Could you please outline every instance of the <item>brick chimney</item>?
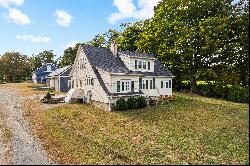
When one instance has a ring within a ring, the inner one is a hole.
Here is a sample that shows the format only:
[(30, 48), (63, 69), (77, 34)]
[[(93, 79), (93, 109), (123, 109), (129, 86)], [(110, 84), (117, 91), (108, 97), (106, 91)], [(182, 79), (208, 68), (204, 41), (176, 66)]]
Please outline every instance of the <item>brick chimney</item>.
[(118, 47), (116, 42), (112, 42), (114, 43), (111, 43), (110, 49), (113, 55), (116, 56), (118, 55)]

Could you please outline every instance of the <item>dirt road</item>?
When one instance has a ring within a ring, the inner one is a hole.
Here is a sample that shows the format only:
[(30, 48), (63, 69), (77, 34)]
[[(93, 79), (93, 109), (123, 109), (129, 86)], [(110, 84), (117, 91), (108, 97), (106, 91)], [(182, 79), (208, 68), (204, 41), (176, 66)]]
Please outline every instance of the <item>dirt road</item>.
[(7, 89), (0, 85), (0, 164), (6, 164), (25, 165), (44, 164), (49, 165), (54, 163), (50, 162), (44, 150), (43, 151), (41, 145), (32, 135), (31, 128), (23, 116), (23, 111), (21, 107), (22, 101), (23, 103), (23, 98), (18, 95), (18, 92), (13, 89)]

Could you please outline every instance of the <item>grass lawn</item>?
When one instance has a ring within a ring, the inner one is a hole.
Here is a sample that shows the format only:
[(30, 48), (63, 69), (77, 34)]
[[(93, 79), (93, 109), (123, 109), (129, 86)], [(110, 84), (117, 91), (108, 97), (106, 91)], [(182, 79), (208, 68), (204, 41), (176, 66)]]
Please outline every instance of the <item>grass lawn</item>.
[(249, 105), (234, 103), (223, 100), (203, 97), (199, 96), (180, 93), (175, 93), (177, 100), (169, 104), (142, 110), (123, 112), (106, 112), (88, 105), (82, 105), (72, 104), (61, 107), (56, 107), (49, 111), (43, 111), (34, 115), (31, 119), (34, 126), (38, 126), (38, 134), (41, 139), (45, 148), (55, 161), (62, 164), (249, 164)]

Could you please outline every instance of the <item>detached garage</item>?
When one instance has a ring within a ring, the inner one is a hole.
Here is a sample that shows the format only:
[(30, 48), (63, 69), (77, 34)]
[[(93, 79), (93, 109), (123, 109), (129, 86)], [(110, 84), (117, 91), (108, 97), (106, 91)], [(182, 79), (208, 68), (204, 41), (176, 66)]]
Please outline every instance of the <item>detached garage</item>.
[(50, 87), (56, 90), (56, 91), (63, 92), (68, 92), (71, 87), (70, 82), (70, 77), (69, 75), (72, 67), (70, 66), (66, 66), (62, 68), (60, 68), (58, 69), (53, 72), (47, 76), (47, 78), (49, 86)]

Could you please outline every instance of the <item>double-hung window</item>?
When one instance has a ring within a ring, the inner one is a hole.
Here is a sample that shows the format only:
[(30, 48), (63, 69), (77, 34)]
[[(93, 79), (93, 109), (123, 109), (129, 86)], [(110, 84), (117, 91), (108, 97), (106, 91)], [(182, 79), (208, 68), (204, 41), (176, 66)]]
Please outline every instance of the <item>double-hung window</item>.
[(129, 80), (124, 80), (120, 81), (117, 81), (117, 92), (123, 92), (124, 93), (131, 92), (131, 81)]
[(151, 79), (145, 79), (139, 78), (139, 83), (140, 89), (155, 89), (155, 78)]
[(170, 80), (166, 81), (161, 81), (161, 88), (163, 89), (167, 89), (172, 87), (172, 81)]
[(138, 61), (138, 68), (141, 69), (142, 67), (142, 61)]

